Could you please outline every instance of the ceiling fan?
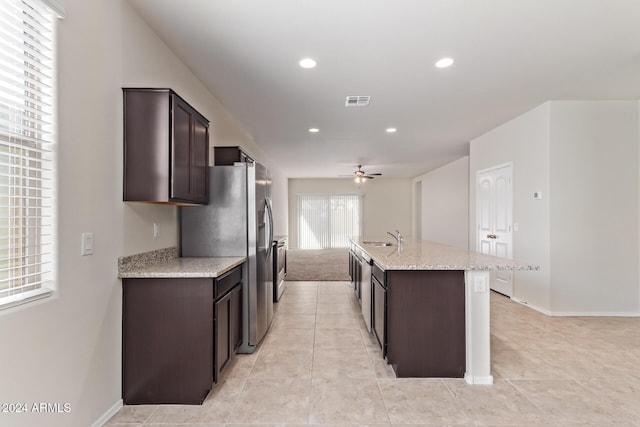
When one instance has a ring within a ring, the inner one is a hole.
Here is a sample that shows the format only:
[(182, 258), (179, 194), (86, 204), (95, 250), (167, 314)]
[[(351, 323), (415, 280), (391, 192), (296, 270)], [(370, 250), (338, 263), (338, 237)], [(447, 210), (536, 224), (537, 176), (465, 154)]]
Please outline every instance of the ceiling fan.
[(362, 169), (362, 165), (358, 165), (358, 169), (354, 172), (355, 178), (355, 182), (358, 183), (362, 183), (369, 179), (373, 179), (376, 176), (382, 176), (382, 174), (380, 173), (372, 173), (368, 174), (364, 171)]

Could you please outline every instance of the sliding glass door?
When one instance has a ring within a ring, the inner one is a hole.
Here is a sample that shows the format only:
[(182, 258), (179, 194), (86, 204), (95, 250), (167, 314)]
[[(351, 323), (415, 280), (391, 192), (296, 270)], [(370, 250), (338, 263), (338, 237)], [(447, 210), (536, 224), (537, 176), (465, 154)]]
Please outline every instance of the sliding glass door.
[(342, 194), (320, 195), (298, 194), (297, 198), (298, 212), (298, 248), (305, 249), (347, 248), (349, 237), (360, 237), (362, 233), (363, 203), (361, 194)]

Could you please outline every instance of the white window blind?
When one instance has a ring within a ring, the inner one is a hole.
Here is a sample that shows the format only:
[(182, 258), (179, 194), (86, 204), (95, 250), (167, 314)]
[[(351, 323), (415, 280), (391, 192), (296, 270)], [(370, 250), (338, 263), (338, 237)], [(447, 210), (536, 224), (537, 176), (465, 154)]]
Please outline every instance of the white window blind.
[(54, 11), (41, 0), (0, 0), (0, 308), (5, 308), (49, 295), (54, 285), (55, 193), (55, 39), (56, 20), (61, 10)]
[(360, 237), (362, 233), (363, 221), (362, 195), (358, 194), (330, 195), (312, 195), (298, 194), (297, 198), (298, 210), (298, 248), (303, 249), (348, 248), (348, 237)]

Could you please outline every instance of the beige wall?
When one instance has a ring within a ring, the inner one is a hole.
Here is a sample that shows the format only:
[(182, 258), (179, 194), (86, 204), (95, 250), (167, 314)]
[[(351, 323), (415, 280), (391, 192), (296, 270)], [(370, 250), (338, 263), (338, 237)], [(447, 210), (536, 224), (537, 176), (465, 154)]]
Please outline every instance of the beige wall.
[(419, 208), (416, 213), (420, 222), (420, 239), (433, 241), (468, 250), (469, 201), (469, 156), (464, 157), (414, 179), (414, 186), (419, 185), (420, 194), (417, 194)]
[[(117, 257), (177, 245), (176, 207), (122, 203), (122, 86), (172, 87), (211, 121), (211, 143), (218, 145), (243, 145), (259, 160), (271, 168), (277, 182), (274, 186), (274, 210), (280, 210), (276, 223), (276, 232), (286, 231), (287, 180), (252, 141), (250, 137), (142, 20), (124, 0), (63, 0), (67, 15), (59, 24), (59, 82), (58, 213), (58, 288), (52, 298), (0, 312), (0, 364), (3, 368), (0, 383), (0, 402), (27, 402), (70, 403), (72, 412), (61, 414), (0, 414), (0, 424), (15, 427), (47, 426), (84, 427), (103, 422), (121, 403), (121, 283), (117, 276)], [(94, 232), (96, 252), (91, 256), (80, 256), (80, 237), (82, 232)], [(161, 223), (161, 238), (153, 239), (152, 222)]]
[(339, 194), (356, 193), (364, 195), (364, 238), (372, 239), (379, 238), (390, 238), (385, 232), (399, 229), (404, 236), (412, 236), (412, 181), (408, 179), (377, 178), (357, 186), (352, 179), (289, 179), (289, 239), (291, 248), (297, 248), (297, 235), (298, 227), (296, 194)]

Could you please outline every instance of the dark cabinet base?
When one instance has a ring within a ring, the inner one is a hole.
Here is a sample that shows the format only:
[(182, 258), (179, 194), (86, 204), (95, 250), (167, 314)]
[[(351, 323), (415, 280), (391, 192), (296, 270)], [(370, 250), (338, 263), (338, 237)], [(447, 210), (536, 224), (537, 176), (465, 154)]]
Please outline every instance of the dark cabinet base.
[(242, 341), (243, 310), (242, 305), (242, 266), (238, 266), (216, 278), (135, 278), (123, 279), (123, 400), (125, 404), (202, 404), (214, 384), (229, 365)]
[(465, 314), (465, 288), (464, 271), (386, 271), (387, 289), (387, 314), (386, 321), (387, 359), (398, 377), (464, 377), (466, 366)]
[(166, 403), (201, 404), (212, 387), (213, 381), (213, 312), (212, 308), (213, 288), (211, 279), (123, 279), (123, 399), (125, 404), (161, 404)]

